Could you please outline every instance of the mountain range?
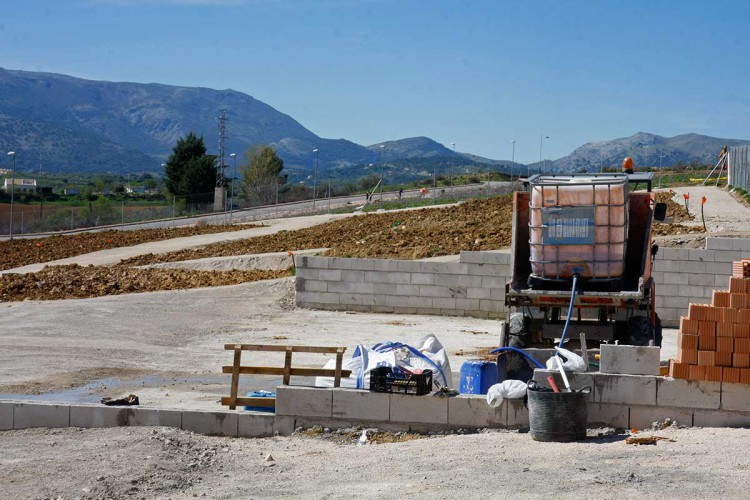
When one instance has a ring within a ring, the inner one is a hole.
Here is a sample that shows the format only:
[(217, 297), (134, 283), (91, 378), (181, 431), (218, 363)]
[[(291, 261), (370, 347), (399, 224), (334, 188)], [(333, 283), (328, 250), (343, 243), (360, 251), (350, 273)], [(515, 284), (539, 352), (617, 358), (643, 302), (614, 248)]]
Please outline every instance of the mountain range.
[[(313, 173), (313, 149), (318, 149), (318, 167), (334, 177), (343, 179), (360, 177), (370, 164), (379, 165), (384, 160), (395, 179), (404, 180), (446, 173), (448, 168), (463, 171), (491, 169), (503, 171), (526, 172), (527, 166), (505, 160), (494, 160), (463, 152), (456, 152), (427, 137), (408, 138), (364, 146), (345, 139), (321, 138), (291, 117), (248, 95), (237, 91), (152, 84), (94, 81), (58, 74), (0, 69), (0, 150), (15, 150), (18, 169), (70, 172), (162, 172), (161, 165), (178, 139), (191, 131), (203, 136), (210, 153), (218, 152), (217, 118), (221, 109), (227, 111), (226, 153), (234, 152), (240, 156), (252, 144), (270, 144), (284, 160), (291, 181), (305, 180)], [(616, 165), (629, 155), (639, 164), (657, 165), (660, 154), (664, 165), (671, 165), (678, 161), (711, 163), (723, 145), (747, 144), (748, 141), (721, 139), (689, 133), (671, 138), (640, 132), (630, 137), (586, 144), (566, 156), (546, 165), (556, 171), (595, 170), (602, 165)]]

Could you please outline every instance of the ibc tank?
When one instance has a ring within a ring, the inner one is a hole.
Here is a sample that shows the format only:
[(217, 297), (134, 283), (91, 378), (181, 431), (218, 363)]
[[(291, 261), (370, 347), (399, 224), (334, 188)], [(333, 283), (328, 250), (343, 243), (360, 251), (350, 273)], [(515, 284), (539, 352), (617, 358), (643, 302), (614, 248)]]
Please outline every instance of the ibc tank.
[(539, 176), (530, 182), (530, 256), (532, 275), (547, 279), (567, 279), (576, 274), (585, 279), (618, 279), (623, 275), (626, 242), (628, 205), (627, 176), (621, 173), (603, 176)]

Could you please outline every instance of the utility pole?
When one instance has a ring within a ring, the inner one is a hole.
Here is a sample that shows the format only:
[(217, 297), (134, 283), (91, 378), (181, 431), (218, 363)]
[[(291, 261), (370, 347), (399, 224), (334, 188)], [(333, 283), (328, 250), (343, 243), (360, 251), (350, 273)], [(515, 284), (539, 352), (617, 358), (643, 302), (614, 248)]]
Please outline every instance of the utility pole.
[(6, 154), (11, 157), (13, 162), (11, 184), (11, 192), (10, 215), (9, 237), (11, 241), (13, 238), (13, 215), (14, 201), (15, 181), (16, 159), (16, 153), (13, 151), (11, 151)]
[(316, 198), (317, 173), (318, 159), (318, 150), (316, 147), (314, 150), (313, 148), (314, 158), (314, 166), (313, 199), (313, 208), (315, 208)]
[(384, 173), (384, 153), (385, 145), (381, 143), (380, 147), (381, 153), (381, 172), (380, 193), (380, 200), (382, 206), (383, 200), (383, 195)]
[(218, 156), (219, 164), (217, 170), (215, 191), (214, 198), (214, 212), (221, 211), (226, 212), (226, 186), (225, 161), (226, 124), (228, 120), (225, 109), (221, 109), (217, 118), (218, 126), (218, 146), (219, 152)]

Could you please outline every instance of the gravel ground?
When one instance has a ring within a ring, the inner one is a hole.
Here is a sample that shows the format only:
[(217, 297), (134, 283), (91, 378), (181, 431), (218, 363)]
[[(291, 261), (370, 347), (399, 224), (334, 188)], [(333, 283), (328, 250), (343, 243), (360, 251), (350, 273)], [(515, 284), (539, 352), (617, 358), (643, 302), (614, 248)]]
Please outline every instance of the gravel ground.
[(336, 435), (276, 437), (261, 439), (239, 439), (207, 437), (167, 428), (143, 428), (32, 430), (0, 432), (0, 485), (4, 498), (270, 498), (283, 497), (306, 498), (486, 498), (748, 498), (750, 456), (736, 451), (750, 446), (750, 429), (680, 429), (672, 428), (638, 434), (670, 438), (651, 446), (625, 444), (625, 435), (611, 435), (575, 443), (542, 443), (533, 441), (529, 434), (505, 431), (489, 431), (476, 434), (437, 436), (389, 444), (355, 445), (352, 439), (342, 442)]

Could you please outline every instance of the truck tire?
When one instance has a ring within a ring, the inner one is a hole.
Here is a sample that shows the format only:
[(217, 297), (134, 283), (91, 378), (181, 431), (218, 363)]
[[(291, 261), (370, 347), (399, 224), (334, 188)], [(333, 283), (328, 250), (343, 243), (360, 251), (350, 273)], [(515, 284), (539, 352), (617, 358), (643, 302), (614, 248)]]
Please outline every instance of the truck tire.
[(647, 316), (634, 316), (629, 319), (627, 323), (628, 331), (628, 338), (627, 342), (629, 345), (644, 346), (648, 346), (652, 339), (655, 346), (661, 346), (662, 340), (662, 331), (661, 322), (657, 314), (654, 325), (653, 326)]

